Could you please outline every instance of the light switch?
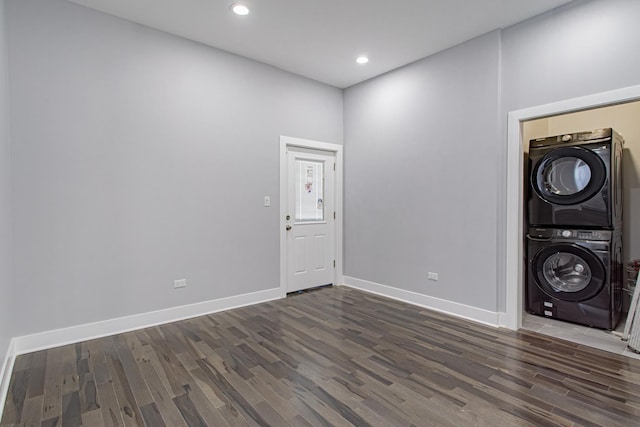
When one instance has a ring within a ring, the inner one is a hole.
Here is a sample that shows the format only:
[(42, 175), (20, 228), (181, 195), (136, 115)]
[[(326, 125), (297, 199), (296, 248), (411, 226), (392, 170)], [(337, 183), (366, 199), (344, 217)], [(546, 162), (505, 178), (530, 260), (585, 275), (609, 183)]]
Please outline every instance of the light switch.
[(264, 207), (270, 207), (271, 205), (271, 203), (270, 196), (265, 196), (264, 199)]

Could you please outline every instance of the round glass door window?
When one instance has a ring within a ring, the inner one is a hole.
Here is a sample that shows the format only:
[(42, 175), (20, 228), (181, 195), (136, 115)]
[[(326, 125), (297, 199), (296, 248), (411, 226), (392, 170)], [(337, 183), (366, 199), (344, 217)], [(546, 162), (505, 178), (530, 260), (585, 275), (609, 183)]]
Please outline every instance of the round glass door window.
[(588, 300), (601, 292), (606, 282), (606, 271), (604, 265), (600, 259), (593, 251), (579, 245), (561, 243), (559, 244), (550, 244), (541, 248), (532, 259), (530, 266), (535, 282), (538, 288), (553, 298), (574, 302)]
[(607, 171), (604, 162), (592, 151), (578, 147), (563, 147), (547, 153), (532, 171), (531, 184), (541, 198), (552, 204), (569, 205), (581, 203), (591, 198), (598, 193), (605, 183)]
[(543, 181), (543, 185), (547, 192), (554, 195), (563, 196), (571, 196), (584, 190), (588, 185), (591, 179), (591, 170), (588, 164), (579, 158), (569, 157), (562, 157), (549, 163), (540, 177)]
[(590, 285), (592, 278), (592, 272), (587, 262), (580, 257), (574, 254), (563, 252), (559, 252), (548, 257), (544, 262), (542, 269), (543, 276), (550, 287), (557, 292), (570, 293), (574, 293), (582, 291)]

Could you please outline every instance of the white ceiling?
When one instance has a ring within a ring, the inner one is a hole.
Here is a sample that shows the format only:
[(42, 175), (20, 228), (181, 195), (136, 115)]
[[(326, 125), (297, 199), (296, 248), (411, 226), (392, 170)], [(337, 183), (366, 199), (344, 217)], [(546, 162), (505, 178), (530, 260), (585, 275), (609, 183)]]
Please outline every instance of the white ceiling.
[[(246, 57), (341, 88), (347, 87), (450, 47), (495, 29), (506, 27), (571, 1), (569, 0), (236, 0), (68, 0), (73, 2)], [(251, 7), (251, 14), (242, 17), (231, 13), (230, 6), (234, 3), (243, 3)], [(370, 62), (365, 65), (356, 64), (355, 58), (362, 54), (369, 56)]]

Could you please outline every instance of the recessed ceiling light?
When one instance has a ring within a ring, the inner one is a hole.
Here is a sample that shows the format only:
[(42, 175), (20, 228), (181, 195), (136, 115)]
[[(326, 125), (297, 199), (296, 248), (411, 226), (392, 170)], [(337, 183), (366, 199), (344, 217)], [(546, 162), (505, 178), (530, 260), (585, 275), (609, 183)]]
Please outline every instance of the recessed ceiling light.
[(250, 11), (248, 7), (246, 5), (240, 4), (233, 4), (231, 8), (234, 13), (241, 16), (248, 15)]
[(369, 61), (368, 57), (365, 56), (361, 56), (357, 58), (356, 61), (359, 64), (365, 64)]

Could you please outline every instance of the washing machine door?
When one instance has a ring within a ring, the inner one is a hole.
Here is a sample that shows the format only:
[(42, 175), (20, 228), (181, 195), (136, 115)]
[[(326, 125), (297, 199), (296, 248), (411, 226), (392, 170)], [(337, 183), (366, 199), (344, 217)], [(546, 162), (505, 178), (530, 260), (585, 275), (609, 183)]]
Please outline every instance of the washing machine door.
[(601, 190), (606, 180), (607, 171), (604, 163), (600, 157), (592, 151), (581, 147), (563, 147), (551, 151), (545, 155), (532, 171), (531, 182), (533, 188), (540, 198), (552, 204), (561, 205), (574, 205), (589, 200)]
[(553, 244), (542, 249), (537, 253), (532, 261), (532, 266), (536, 283), (541, 290), (551, 297), (565, 301), (576, 302), (587, 300), (592, 298), (600, 292), (606, 282), (606, 276), (605, 267), (596, 254), (583, 247), (572, 244)]

